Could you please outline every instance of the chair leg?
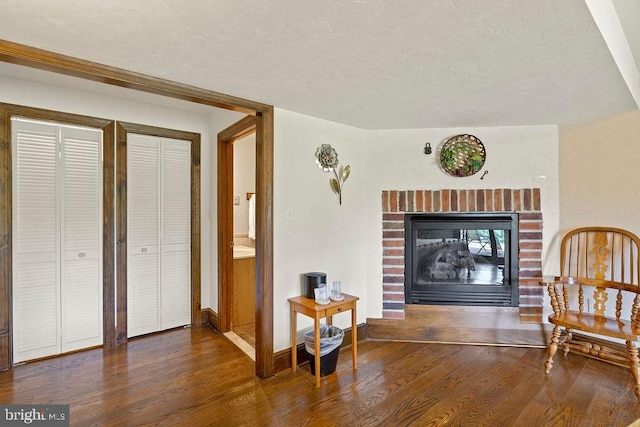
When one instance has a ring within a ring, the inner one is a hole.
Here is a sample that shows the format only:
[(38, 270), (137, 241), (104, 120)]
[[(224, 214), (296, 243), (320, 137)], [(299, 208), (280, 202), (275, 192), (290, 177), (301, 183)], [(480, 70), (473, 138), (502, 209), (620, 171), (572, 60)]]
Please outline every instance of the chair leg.
[(572, 339), (572, 330), (570, 329), (566, 329), (565, 331), (565, 335), (562, 341), (563, 352), (564, 356), (567, 356), (570, 350), (569, 346), (566, 343)]
[(556, 325), (553, 330), (552, 337), (550, 342), (548, 346), (548, 354), (547, 359), (545, 363), (545, 373), (549, 373), (553, 365), (553, 360), (552, 360), (554, 356), (557, 351), (561, 333), (560, 326)]
[(631, 341), (626, 341), (627, 348), (630, 362), (630, 369), (632, 374), (635, 381), (634, 391), (639, 402), (640, 400), (640, 359), (638, 349)]

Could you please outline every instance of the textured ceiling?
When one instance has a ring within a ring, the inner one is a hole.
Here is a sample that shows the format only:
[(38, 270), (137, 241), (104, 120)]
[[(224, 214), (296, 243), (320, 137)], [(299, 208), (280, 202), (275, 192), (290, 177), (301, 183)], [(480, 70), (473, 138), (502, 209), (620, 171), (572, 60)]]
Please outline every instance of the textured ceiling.
[(121, 0), (100, 1), (0, 0), (0, 39), (7, 40), (261, 102), (292, 111), (368, 129), (564, 124), (607, 117), (638, 108), (583, 0), (330, 0), (313, 2), (296, 0), (153, 0), (141, 1)]

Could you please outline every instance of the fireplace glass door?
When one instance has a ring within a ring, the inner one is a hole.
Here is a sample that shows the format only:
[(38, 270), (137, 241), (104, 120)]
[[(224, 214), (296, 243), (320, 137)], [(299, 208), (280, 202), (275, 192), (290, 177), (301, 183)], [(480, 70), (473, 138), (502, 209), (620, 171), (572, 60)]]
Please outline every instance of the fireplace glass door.
[(518, 247), (517, 214), (418, 214), (407, 215), (405, 223), (405, 244), (406, 272), (405, 276), (406, 302), (410, 304), (517, 306), (517, 259)]

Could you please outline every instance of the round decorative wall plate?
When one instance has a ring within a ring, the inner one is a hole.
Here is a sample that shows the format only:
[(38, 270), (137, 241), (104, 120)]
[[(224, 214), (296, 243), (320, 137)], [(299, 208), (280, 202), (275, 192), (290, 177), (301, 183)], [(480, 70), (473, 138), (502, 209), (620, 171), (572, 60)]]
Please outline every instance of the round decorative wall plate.
[(472, 175), (476, 173), (483, 167), (486, 157), (485, 147), (477, 137), (467, 134), (460, 134), (450, 138), (443, 144), (440, 155), (440, 163), (445, 172), (453, 176), (463, 177)]

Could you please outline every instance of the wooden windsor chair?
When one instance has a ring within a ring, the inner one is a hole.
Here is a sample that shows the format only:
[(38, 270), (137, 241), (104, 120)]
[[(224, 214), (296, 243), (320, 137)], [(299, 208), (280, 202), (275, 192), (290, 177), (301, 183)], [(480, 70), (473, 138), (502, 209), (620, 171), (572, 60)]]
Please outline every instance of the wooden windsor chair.
[(565, 235), (561, 244), (561, 274), (550, 281), (540, 283), (547, 287), (553, 311), (549, 318), (554, 327), (545, 364), (545, 373), (549, 373), (553, 365), (553, 358), (559, 347), (566, 356), (571, 349), (601, 360), (629, 367), (635, 381), (634, 392), (640, 402), (640, 359), (637, 344), (640, 338), (640, 259), (639, 255), (640, 239), (634, 234), (623, 229), (606, 227), (585, 227), (573, 230)]

